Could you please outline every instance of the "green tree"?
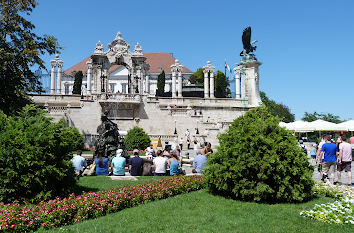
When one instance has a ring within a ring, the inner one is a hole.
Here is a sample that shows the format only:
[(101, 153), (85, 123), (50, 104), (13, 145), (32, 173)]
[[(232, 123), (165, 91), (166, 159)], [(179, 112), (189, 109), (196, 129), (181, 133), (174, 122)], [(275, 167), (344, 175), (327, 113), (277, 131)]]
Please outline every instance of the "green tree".
[(62, 47), (58, 46), (57, 39), (51, 36), (39, 36), (33, 32), (36, 27), (23, 17), (30, 14), (37, 4), (34, 0), (7, 0), (0, 3), (0, 17), (1, 21), (0, 28), (0, 84), (0, 110), (7, 114), (12, 114), (16, 112), (25, 105), (31, 102), (30, 98), (25, 94), (28, 92), (43, 92), (39, 78), (31, 69), (36, 66), (45, 70), (44, 61), (39, 57), (46, 53), (53, 54)]
[(0, 201), (8, 203), (14, 200), (37, 202), (41, 200), (46, 200), (71, 193), (74, 189), (76, 182), (71, 160), (72, 156), (68, 153), (77, 149), (81, 149), (83, 142), (83, 137), (78, 130), (71, 127), (66, 127), (63, 120), (58, 123), (53, 123), (51, 118), (46, 117), (46, 112), (32, 105), (27, 105), (17, 115), (9, 116), (0, 111)]
[(280, 117), (282, 120), (282, 121), (287, 123), (292, 122), (295, 120), (295, 115), (291, 113), (290, 109), (286, 106), (283, 104), (276, 103), (275, 101), (268, 98), (264, 92), (260, 92), (261, 98), (263, 105), (267, 107), (269, 112), (273, 115), (276, 116)]
[(326, 121), (336, 123), (340, 123), (344, 121), (342, 120), (341, 120), (339, 116), (328, 113), (317, 113), (316, 111), (312, 113), (305, 112), (304, 116), (302, 118), (303, 121), (311, 122), (316, 120), (321, 119)]
[(81, 95), (81, 89), (82, 85), (83, 73), (82, 71), (79, 71), (75, 73), (75, 77), (74, 82), (72, 94), (76, 94)]
[(204, 83), (204, 77), (203, 68), (199, 68), (198, 70), (189, 77), (189, 82), (192, 84), (199, 85), (203, 85)]
[(165, 73), (163, 69), (162, 72), (158, 75), (157, 84), (157, 96), (163, 96), (163, 95), (165, 91)]
[(215, 86), (214, 84), (215, 90), (215, 97), (220, 98), (224, 98), (228, 97), (229, 94), (231, 94), (231, 92), (229, 88), (228, 88), (230, 83), (229, 82), (228, 78), (226, 77), (224, 73), (219, 70), (218, 70), (216, 75), (215, 78)]
[(151, 141), (150, 138), (146, 132), (141, 128), (137, 126), (135, 126), (127, 132), (127, 134), (124, 139), (124, 141), (125, 145), (128, 150), (138, 149), (142, 150), (147, 148), (150, 144)]
[(297, 146), (297, 141), (294, 135), (287, 130), (279, 126), (280, 118), (274, 116), (264, 107), (259, 107), (248, 111), (245, 115), (235, 119), (225, 133), (219, 136), (219, 146), (216, 153), (209, 155), (206, 167), (204, 173), (208, 190), (215, 194), (225, 195), (235, 199), (250, 201), (273, 203), (278, 202), (301, 202), (309, 199), (313, 196), (312, 189), (314, 182), (312, 178), (313, 168), (309, 163), (306, 155), (301, 148)]

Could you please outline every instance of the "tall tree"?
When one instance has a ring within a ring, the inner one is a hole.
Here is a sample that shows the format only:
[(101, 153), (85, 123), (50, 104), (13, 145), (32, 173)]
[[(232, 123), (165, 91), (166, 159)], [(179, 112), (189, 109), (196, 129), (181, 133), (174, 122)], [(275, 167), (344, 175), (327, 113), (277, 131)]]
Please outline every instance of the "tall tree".
[(269, 99), (264, 92), (260, 92), (262, 102), (268, 109), (271, 114), (279, 117), (283, 119), (281, 120), (287, 123), (292, 122), (295, 120), (295, 115), (291, 113), (289, 108), (286, 105), (277, 103), (273, 100)]
[(165, 73), (163, 69), (162, 72), (158, 75), (157, 84), (157, 96), (163, 96), (163, 95), (165, 91)]
[(219, 70), (218, 70), (216, 75), (215, 78), (215, 86), (214, 84), (215, 90), (215, 97), (220, 98), (224, 98), (228, 97), (231, 93), (230, 89), (228, 88), (229, 84), (229, 80), (228, 79), (225, 75), (224, 73)]
[(39, 78), (32, 70), (34, 65), (45, 70), (44, 61), (39, 57), (45, 53), (54, 54), (60, 48), (55, 37), (45, 35), (41, 37), (33, 32), (35, 26), (23, 17), (30, 14), (37, 4), (35, 0), (8, 0), (0, 2), (0, 17), (1, 21), (0, 28), (0, 91), (0, 110), (4, 111), (7, 115), (14, 113), (27, 103), (31, 102), (25, 93), (30, 92), (43, 92)]
[(82, 83), (83, 75), (82, 71), (79, 71), (75, 73), (75, 77), (74, 82), (72, 94), (76, 94), (81, 95)]
[(339, 116), (331, 114), (332, 113), (317, 113), (316, 111), (312, 113), (305, 112), (304, 116), (302, 118), (303, 121), (306, 121), (311, 122), (320, 119), (331, 122), (336, 123), (340, 123), (344, 121), (342, 120), (341, 120)]
[(189, 81), (191, 84), (202, 85), (204, 84), (204, 77), (203, 68), (199, 68), (198, 70), (189, 77)]

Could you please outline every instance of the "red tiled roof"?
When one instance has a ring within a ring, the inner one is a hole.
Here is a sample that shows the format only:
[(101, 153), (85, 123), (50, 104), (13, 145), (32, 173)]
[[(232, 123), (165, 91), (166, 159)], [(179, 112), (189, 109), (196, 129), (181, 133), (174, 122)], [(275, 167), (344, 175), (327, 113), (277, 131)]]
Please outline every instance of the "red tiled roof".
[[(157, 53), (144, 53), (144, 56), (147, 58), (146, 63), (150, 65), (150, 69), (149, 72), (152, 73), (159, 73), (163, 70), (167, 73), (171, 73), (171, 65), (175, 63), (175, 59), (171, 54), (164, 52), (161, 52)], [(71, 74), (81, 70), (85, 75), (87, 72), (87, 67), (86, 62), (92, 59), (90, 58), (92, 57), (88, 57), (83, 60), (75, 65), (64, 71), (65, 74)], [(114, 65), (110, 67), (109, 72), (111, 72), (117, 69), (121, 65)], [(186, 67), (183, 66), (183, 72), (187, 72), (193, 73), (193, 71), (192, 71)]]

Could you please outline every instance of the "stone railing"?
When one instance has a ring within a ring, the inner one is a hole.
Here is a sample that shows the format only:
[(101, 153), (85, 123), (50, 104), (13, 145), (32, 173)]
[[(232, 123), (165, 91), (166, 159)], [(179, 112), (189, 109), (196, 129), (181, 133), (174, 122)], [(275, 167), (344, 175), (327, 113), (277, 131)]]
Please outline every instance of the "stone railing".
[(97, 96), (97, 99), (100, 100), (115, 100), (119, 102), (139, 103), (141, 102), (141, 96), (138, 94), (127, 94), (121, 93), (123, 94), (101, 94)]
[(67, 112), (69, 107), (67, 106), (48, 106), (47, 108), (49, 113), (63, 113)]

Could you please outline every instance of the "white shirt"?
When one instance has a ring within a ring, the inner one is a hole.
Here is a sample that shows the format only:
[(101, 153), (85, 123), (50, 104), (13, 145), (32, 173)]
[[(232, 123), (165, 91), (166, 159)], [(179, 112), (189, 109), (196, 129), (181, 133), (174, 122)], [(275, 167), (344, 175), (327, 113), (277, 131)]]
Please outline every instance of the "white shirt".
[(153, 162), (155, 166), (155, 173), (166, 173), (167, 163), (167, 158), (159, 156), (160, 157), (156, 157), (153, 161)]

